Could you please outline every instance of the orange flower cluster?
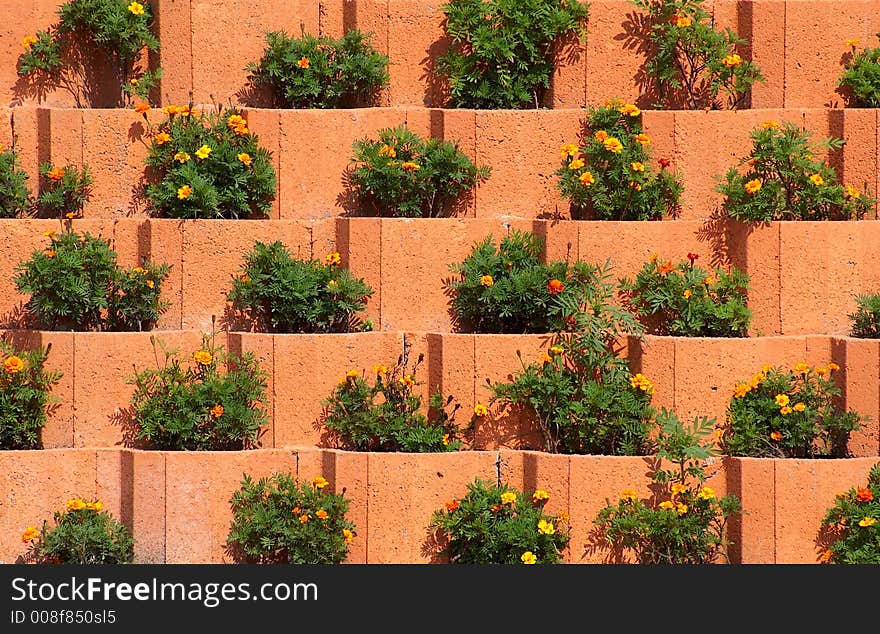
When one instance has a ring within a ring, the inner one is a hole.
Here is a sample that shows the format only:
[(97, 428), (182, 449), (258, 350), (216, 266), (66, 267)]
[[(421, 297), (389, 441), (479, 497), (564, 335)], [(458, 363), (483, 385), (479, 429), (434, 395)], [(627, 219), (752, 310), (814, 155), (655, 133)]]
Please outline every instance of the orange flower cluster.
[(239, 136), (246, 136), (249, 132), (246, 120), (240, 115), (235, 114), (229, 116), (227, 119), (227, 127)]

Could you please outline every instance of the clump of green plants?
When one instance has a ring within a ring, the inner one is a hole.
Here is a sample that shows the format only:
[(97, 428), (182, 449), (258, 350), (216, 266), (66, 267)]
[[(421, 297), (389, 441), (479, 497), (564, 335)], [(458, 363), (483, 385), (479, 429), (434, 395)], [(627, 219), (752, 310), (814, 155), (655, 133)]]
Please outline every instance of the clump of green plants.
[(572, 36), (585, 37), (590, 4), (576, 0), (450, 0), (439, 8), (445, 15), (445, 29), (451, 40), (450, 49), (436, 60), (436, 73), (448, 83), (449, 106), (459, 108), (498, 109), (538, 108), (550, 84), (555, 65), (556, 46), (564, 39)]
[(198, 111), (189, 105), (181, 106), (168, 105), (162, 110), (169, 117), (156, 128), (147, 121), (151, 141), (146, 162), (150, 181), (144, 190), (152, 213), (159, 216), (184, 219), (233, 219), (267, 217), (276, 194), (277, 180), (269, 151), (259, 145), (259, 138), (251, 132), (244, 117), (234, 108), (226, 110), (220, 107), (209, 112)]
[(873, 466), (869, 472), (866, 487), (853, 487), (845, 493), (838, 494), (833, 505), (827, 510), (822, 522), (822, 527), (829, 537), (830, 545), (820, 558), (821, 563), (854, 564), (880, 564), (880, 462)]
[(326, 491), (329, 482), (321, 476), (315, 477), (308, 483), (299, 481), (288, 473), (276, 472), (270, 476), (255, 480), (247, 474), (243, 475), (240, 488), (233, 493), (231, 500), (233, 518), (227, 538), (227, 543), (245, 563), (268, 564), (340, 564), (348, 557), (350, 546), (356, 534), (356, 526), (346, 518), (350, 502), (343, 494)]
[[(159, 41), (152, 31), (153, 15), (149, 0), (68, 0), (57, 9), (58, 22), (47, 29), (25, 37), (22, 42), (23, 50), (19, 58), (18, 74), (47, 84), (64, 87), (74, 96), (80, 108), (82, 96), (74, 77), (87, 75), (96, 60), (109, 62), (119, 86), (118, 99), (110, 106), (120, 106), (133, 97), (145, 98), (161, 76), (161, 69), (149, 70), (141, 68), (139, 61), (145, 50), (158, 51)], [(94, 48), (94, 53), (84, 53), (89, 48)]]
[(562, 164), (556, 171), (557, 187), (570, 202), (572, 219), (625, 220), (656, 220), (677, 214), (683, 187), (678, 176), (667, 169), (671, 162), (665, 158), (659, 159), (657, 171), (652, 166), (650, 147), (653, 140), (642, 131), (641, 110), (633, 104), (614, 99), (600, 106), (588, 110), (579, 144), (569, 143), (561, 147)]
[(597, 283), (601, 268), (578, 261), (570, 264), (562, 259), (543, 264), (544, 239), (529, 232), (512, 230), (496, 244), (491, 235), (474, 245), (470, 253), (463, 261), (451, 264), (449, 269), (458, 276), (447, 283), (452, 295), (451, 305), (458, 330), (482, 333), (528, 333), (557, 331), (565, 327), (564, 310), (569, 298), (582, 296), (585, 286)]
[(856, 310), (848, 315), (851, 322), (851, 336), (861, 338), (880, 338), (880, 294), (868, 294), (856, 296)]
[(434, 532), (439, 555), (445, 556), (450, 564), (560, 564), (570, 539), (567, 513), (551, 514), (543, 512), (550, 493), (542, 489), (524, 492), (508, 485), (494, 484), (477, 479), (467, 485), (467, 494), (460, 499), (454, 499), (432, 514), (429, 529)]
[(562, 302), (562, 318), (568, 327), (554, 336), (541, 361), (525, 362), (517, 350), (522, 366), (510, 381), (491, 384), (492, 402), (499, 402), (504, 408), (519, 407), (535, 422), (543, 437), (543, 450), (553, 453), (622, 455), (647, 455), (653, 451), (652, 431), (654, 411), (650, 404), (655, 387), (643, 373), (632, 373), (627, 360), (622, 355), (621, 343), (629, 333), (639, 337), (644, 330), (633, 315), (615, 302), (615, 288), (607, 264), (596, 272), (596, 281)]
[(373, 289), (361, 279), (355, 277), (342, 265), (339, 252), (329, 253), (322, 262), (315, 260), (302, 260), (294, 258), (280, 240), (267, 244), (258, 241), (246, 256), (239, 276), (234, 278), (228, 296), (234, 310), (259, 329), (271, 332), (306, 333), (338, 333), (371, 330), (371, 322), (361, 320), (358, 315), (366, 308), (366, 303), (373, 293)]
[(727, 410), (727, 419), (721, 435), (722, 450), (728, 455), (758, 457), (797, 458), (848, 457), (848, 443), (851, 432), (859, 430), (862, 417), (856, 412), (842, 410), (836, 402), (841, 394), (831, 375), (841, 368), (835, 363), (813, 367), (800, 361), (790, 369), (765, 365), (747, 381), (737, 384)]
[[(851, 49), (844, 64), (844, 69), (837, 86), (848, 90), (848, 95), (851, 106), (862, 108), (880, 108), (880, 47), (866, 47), (856, 53), (856, 49), (859, 44), (858, 40), (849, 39), (847, 43)], [(880, 32), (877, 36), (880, 40)]]
[(654, 253), (633, 279), (623, 278), (619, 281), (619, 287), (629, 308), (640, 318), (652, 334), (703, 337), (746, 337), (752, 313), (747, 306), (749, 275), (733, 266), (729, 273), (719, 268), (708, 270), (696, 265), (699, 254), (688, 253), (687, 258), (673, 265), (671, 261), (661, 261)]
[(41, 431), (46, 422), (48, 413), (57, 400), (51, 394), (52, 388), (64, 375), (58, 371), (49, 371), (44, 367), (51, 349), (51, 343), (44, 347), (30, 350), (22, 350), (7, 341), (0, 340), (0, 418), (0, 449), (42, 449)]
[(202, 343), (188, 361), (181, 359), (180, 351), (167, 349), (161, 341), (151, 337), (154, 352), (161, 348), (164, 358), (161, 367), (142, 369), (126, 379), (135, 388), (131, 401), (132, 418), (136, 428), (135, 439), (146, 443), (155, 450), (242, 450), (257, 447), (268, 420), (265, 408), (267, 376), (253, 353), (232, 354), (216, 343), (213, 334), (202, 336)]
[(649, 54), (644, 68), (659, 100), (655, 107), (677, 109), (735, 109), (746, 104), (746, 99), (753, 85), (764, 79), (757, 65), (742, 58), (738, 52), (747, 42), (730, 28), (716, 29), (714, 18), (703, 6), (703, 0), (630, 0), (633, 4), (644, 12), (647, 19), (644, 50)]
[(106, 510), (100, 500), (90, 501), (77, 497), (68, 500), (64, 511), (54, 513), (54, 527), (44, 521), (41, 529), (29, 525), (22, 535), (22, 541), (29, 545), (28, 558), (32, 563), (49, 564), (115, 565), (132, 563), (134, 555), (134, 540), (129, 529)]
[(404, 126), (379, 130), (378, 140), (366, 138), (354, 141), (349, 178), (349, 185), (360, 206), (360, 212), (369, 215), (400, 217), (437, 217), (449, 214), (464, 195), (490, 176), (490, 167), (478, 166), (460, 150), (457, 142), (421, 137)]
[(369, 42), (372, 34), (349, 28), (339, 40), (325, 36), (317, 37), (304, 33), (298, 38), (291, 37), (281, 30), (266, 33), (266, 46), (259, 62), (248, 64), (245, 69), (250, 73), (249, 80), (253, 86), (266, 86), (271, 90), (275, 107), (290, 108), (340, 108), (372, 105), (389, 80), (388, 57), (378, 52)]
[[(706, 484), (710, 476), (705, 472), (708, 461), (718, 455), (714, 445), (714, 420), (703, 417), (695, 419), (687, 426), (671, 411), (662, 408), (656, 417), (659, 429), (656, 460), (652, 469), (653, 493), (648, 500), (640, 500), (635, 489), (624, 489), (617, 504), (609, 503), (598, 512), (595, 524), (605, 545), (628, 550), (639, 564), (712, 564), (722, 559), (727, 562), (727, 550), (730, 545), (726, 529), (728, 521), (734, 515), (742, 512), (739, 499), (731, 494), (718, 498), (714, 489)], [(662, 464), (669, 464), (671, 468), (663, 469)]]
[(34, 251), (30, 259), (18, 264), (14, 281), (18, 291), (30, 295), (23, 308), (43, 327), (54, 330), (141, 331), (151, 329), (169, 304), (161, 299), (161, 286), (171, 270), (170, 265), (145, 262), (140, 266), (125, 269), (118, 266), (116, 254), (109, 241), (93, 236), (87, 232), (81, 235), (71, 230), (58, 234), (50, 230), (43, 234), (50, 241), (46, 249)]
[(723, 207), (726, 214), (735, 219), (746, 221), (804, 220), (840, 220), (861, 219), (876, 203), (866, 185), (863, 192), (850, 184), (839, 184), (834, 168), (818, 158), (822, 152), (840, 149), (845, 143), (842, 139), (830, 137), (814, 142), (810, 133), (791, 122), (778, 123), (770, 119), (749, 132), (754, 146), (749, 155), (729, 170), (716, 189), (725, 196)]
[(454, 423), (455, 414), (460, 406), (450, 397), (445, 400), (438, 391), (430, 395), (427, 414), (421, 397), (414, 392), (416, 371), (425, 358), (420, 354), (413, 366), (409, 366), (409, 346), (392, 367), (376, 364), (369, 375), (356, 369), (349, 370), (322, 404), (324, 408), (323, 423), (341, 448), (358, 451), (419, 453), (456, 451), (462, 447), (461, 433)]
[(5, 148), (0, 145), (0, 218), (13, 218), (23, 216), (31, 205), (30, 193), (27, 186), (28, 174), (19, 166), (18, 153), (12, 148)]
[(72, 219), (81, 217), (83, 209), (91, 196), (94, 180), (89, 166), (85, 165), (80, 169), (74, 166), (55, 167), (49, 163), (41, 163), (39, 170), (41, 181), (41, 190), (37, 201), (40, 213), (46, 217)]

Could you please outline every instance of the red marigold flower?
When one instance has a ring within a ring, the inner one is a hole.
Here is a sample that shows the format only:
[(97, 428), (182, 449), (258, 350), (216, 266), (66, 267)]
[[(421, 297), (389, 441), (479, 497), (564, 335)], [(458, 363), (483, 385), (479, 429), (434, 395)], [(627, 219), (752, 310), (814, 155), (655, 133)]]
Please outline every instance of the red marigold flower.
[(699, 258), (699, 254), (691, 253), (689, 252), (687, 255), (687, 259), (692, 263)]
[(564, 286), (563, 282), (555, 278), (548, 281), (547, 288), (550, 293), (554, 295), (558, 294), (564, 290)]

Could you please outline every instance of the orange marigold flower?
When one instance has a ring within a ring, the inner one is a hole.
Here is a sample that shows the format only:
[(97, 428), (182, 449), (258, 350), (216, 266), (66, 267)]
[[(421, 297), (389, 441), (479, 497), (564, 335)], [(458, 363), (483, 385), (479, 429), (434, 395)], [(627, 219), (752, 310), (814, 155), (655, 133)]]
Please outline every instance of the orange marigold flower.
[(354, 378), (358, 377), (360, 373), (358, 370), (352, 369), (353, 370), (349, 370), (346, 374), (346, 378)]
[(678, 495), (682, 493), (687, 491), (687, 487), (683, 484), (677, 482), (672, 484), (671, 489), (673, 496)]
[(548, 282), (546, 287), (549, 292), (554, 295), (561, 293), (565, 289), (563, 282), (555, 278)]
[(177, 193), (177, 198), (181, 200), (185, 200), (191, 195), (193, 191), (191, 185), (186, 184), (178, 188)]
[(860, 43), (860, 39), (851, 38), (846, 40), (846, 45), (852, 48), (856, 48)]
[(796, 374), (805, 374), (809, 372), (810, 368), (809, 364), (803, 362), (799, 362), (794, 365), (792, 371)]
[(762, 186), (762, 182), (758, 179), (754, 179), (747, 182), (744, 186), (745, 191), (750, 194), (754, 194), (760, 190)]
[(351, 543), (353, 539), (354, 535), (354, 534), (350, 529), (346, 528), (344, 528), (342, 532), (346, 543)]
[(609, 137), (604, 140), (603, 145), (606, 150), (615, 153), (620, 153), (623, 148), (622, 144), (617, 138), (613, 137)]
[(861, 195), (859, 191), (849, 184), (845, 185), (846, 192), (846, 196), (853, 199), (859, 199)]
[(683, 515), (687, 513), (688, 509), (688, 505), (680, 502), (676, 504), (676, 510), (679, 515)]
[(723, 65), (730, 67), (734, 67), (739, 65), (742, 63), (742, 59), (739, 55), (734, 53), (730, 55), (725, 56), (722, 60)]
[(320, 490), (326, 487), (329, 483), (325, 478), (321, 476), (316, 476), (318, 477), (313, 478), (311, 482), (316, 489)]
[(779, 441), (782, 440), (783, 436), (781, 432), (776, 430), (775, 430), (770, 433), (770, 438), (775, 441)]
[(56, 168), (58, 167), (47, 170), (46, 176), (53, 182), (61, 181), (66, 171), (62, 168)]
[(449, 432), (443, 435), (442, 441), (444, 445), (444, 446), (448, 446), (451, 440)]
[(698, 499), (711, 499), (715, 498), (715, 492), (713, 488), (704, 485), (697, 495)]
[(547, 354), (545, 353), (542, 358), (542, 363), (545, 364), (552, 362), (552, 358)]
[(788, 415), (789, 414), (793, 411), (791, 407), (789, 406), (783, 406), (780, 410), (780, 414), (784, 415)]
[(324, 260), (326, 264), (331, 265), (339, 265), (341, 262), (341, 256), (339, 252), (333, 252), (326, 255)]
[(644, 164), (640, 162), (633, 162), (632, 161), (631, 166), (632, 171), (639, 172), (643, 172), (645, 168)]
[(66, 507), (68, 511), (77, 511), (82, 510), (86, 508), (86, 503), (80, 498), (68, 499)]
[(149, 288), (152, 289), (155, 287), (155, 283), (153, 280), (149, 279), (145, 281), (145, 285)]
[(139, 16), (144, 14), (144, 9), (143, 5), (138, 2), (134, 1), (127, 6), (128, 11), (134, 15)]
[(193, 353), (193, 357), (194, 361), (200, 365), (206, 366), (210, 365), (213, 361), (213, 356), (211, 352), (207, 350), (199, 350)]
[(490, 275), (487, 274), (480, 277), (480, 282), (481, 286), (490, 287), (494, 285), (494, 278)]
[(753, 389), (748, 383), (740, 383), (735, 387), (734, 394), (734, 398), (743, 398), (747, 393)]
[(819, 559), (819, 562), (824, 564), (830, 562), (834, 554), (832, 550), (826, 549)]
[(633, 104), (627, 103), (618, 108), (618, 113), (634, 117), (639, 116), (641, 111), (638, 107)]
[(604, 142), (609, 136), (606, 131), (602, 130), (594, 132), (593, 138), (598, 142)]
[(777, 406), (782, 407), (786, 406), (790, 403), (790, 399), (788, 395), (783, 393), (784, 394), (777, 394), (775, 397), (775, 402)]
[(395, 148), (386, 144), (382, 144), (379, 150), (378, 155), (390, 158), (396, 158), (396, 152)]
[(474, 414), (479, 417), (485, 417), (488, 413), (488, 408), (484, 405), (479, 403), (474, 406)]
[(856, 492), (855, 499), (859, 502), (868, 502), (873, 500), (874, 498), (873, 492), (867, 488), (863, 488), (859, 487)]
[(44, 232), (43, 231), (43, 236), (52, 239), (55, 237), (56, 233), (54, 230), (48, 230)]
[(22, 40), (22, 45), (24, 49), (29, 50), (32, 46), (38, 42), (38, 38), (33, 35), (26, 35)]
[(191, 159), (191, 157), (188, 153), (183, 151), (180, 151), (175, 154), (173, 158), (182, 164), (185, 163)]
[(506, 504), (513, 505), (516, 501), (516, 494), (510, 491), (506, 491), (501, 494), (501, 503)]
[(12, 356), (8, 356), (4, 362), (4, 368), (7, 373), (11, 374), (15, 374), (22, 371), (24, 368), (24, 361), (19, 357), (15, 355), (10, 355)]
[(676, 506), (670, 501), (664, 501), (659, 504), (658, 507), (666, 510), (670, 510), (674, 508)]
[(821, 186), (825, 184), (824, 178), (818, 173), (814, 173), (809, 178), (810, 182), (817, 186)]
[(576, 158), (570, 162), (568, 166), (570, 170), (578, 170), (584, 167), (585, 163), (582, 159)]
[(322, 509), (319, 509), (315, 514), (317, 518), (322, 519), (326, 519), (330, 516), (329, 515), (326, 510)]
[(243, 152), (236, 155), (237, 159), (246, 166), (250, 166), (252, 163), (252, 158), (247, 152)]
[(679, 15), (674, 18), (676, 26), (679, 28), (685, 28), (690, 27), (692, 23), (691, 18), (684, 16)]
[(401, 169), (408, 171), (416, 171), (420, 169), (420, 165), (412, 161), (408, 161), (401, 163)]
[(585, 171), (580, 175), (578, 179), (581, 184), (588, 187), (595, 183), (595, 179), (593, 175), (590, 171)]
[(633, 489), (624, 489), (621, 493), (621, 500), (629, 502), (633, 502), (637, 500), (637, 492)]
[(564, 352), (564, 348), (560, 346), (556, 345), (549, 347), (549, 352), (554, 356), (562, 355)]
[(446, 510), (451, 513), (456, 511), (459, 508), (460, 504), (459, 500), (454, 499), (451, 501), (446, 503), (445, 506)]
[(683, 293), (684, 298), (687, 300), (689, 300), (692, 295), (692, 290), (690, 289), (686, 289)]
[(171, 137), (168, 133), (164, 132), (160, 132), (153, 137), (153, 141), (158, 145), (161, 145), (171, 141)]
[(69, 219), (70, 220), (74, 219), (76, 216), (75, 212), (69, 212), (65, 214), (65, 218)]
[(299, 517), (299, 519), (300, 523), (304, 524), (308, 522), (309, 518), (308, 514), (304, 514)]
[(634, 136), (634, 140), (641, 144), (642, 146), (646, 146), (651, 144), (651, 139), (647, 134), (641, 133)]
[(549, 500), (549, 494), (546, 490), (538, 489), (533, 492), (532, 501), (536, 503)]
[(551, 535), (555, 534), (556, 530), (554, 524), (543, 519), (540, 519), (537, 525), (538, 532), (542, 534)]
[(151, 111), (151, 106), (146, 103), (139, 103), (134, 107), (134, 111), (139, 114), (145, 113)]
[(777, 129), (779, 126), (778, 122), (774, 120), (769, 120), (762, 123), (761, 126), (762, 129)]
[(35, 539), (39, 536), (39, 531), (33, 526), (28, 526), (22, 534), (21, 538), (24, 543), (29, 543)]
[(385, 374), (388, 370), (387, 366), (381, 364), (377, 364), (373, 366), (373, 373), (376, 375)]
[(840, 366), (837, 364), (833, 362), (832, 362), (827, 365), (828, 370), (831, 371), (836, 371), (840, 370)]
[(297, 66), (300, 68), (304, 69), (308, 69), (310, 66), (310, 62), (309, 58), (304, 56), (300, 58), (297, 62)]
[(409, 388), (414, 385), (414, 378), (410, 375), (406, 375), (399, 379), (399, 383), (405, 387)]
[(674, 267), (670, 260), (661, 265), (658, 269), (658, 271), (661, 275), (665, 275), (673, 271)]
[(46, 252), (46, 256), (50, 259), (54, 258), (56, 255), (56, 251), (53, 249), (48, 249)]
[(210, 414), (212, 418), (220, 418), (224, 413), (224, 407), (220, 404), (215, 404), (210, 410)]
[(562, 158), (570, 157), (574, 157), (579, 151), (579, 147), (577, 144), (569, 143), (562, 146), (560, 152)]
[(824, 367), (816, 367), (814, 371), (818, 376), (822, 376), (827, 375), (829, 371), (828, 368)]
[(805, 411), (806, 407), (804, 403), (802, 402), (798, 402), (793, 406), (793, 410), (797, 412), (801, 412)]

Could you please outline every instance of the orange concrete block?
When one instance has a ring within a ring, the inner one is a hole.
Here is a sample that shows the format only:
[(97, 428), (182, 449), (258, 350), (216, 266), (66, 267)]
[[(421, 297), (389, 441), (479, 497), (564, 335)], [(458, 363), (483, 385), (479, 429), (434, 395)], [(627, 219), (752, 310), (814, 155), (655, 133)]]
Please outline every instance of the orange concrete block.
[(221, 496), (212, 479), (212, 470), (208, 452), (163, 452), (165, 456), (165, 518), (165, 563), (209, 563), (214, 550), (213, 535), (214, 515), (221, 510), (216, 508), (215, 502)]
[(730, 221), (727, 225), (726, 241), (731, 264), (748, 273), (750, 278), (750, 285), (748, 293), (748, 305), (752, 313), (750, 335), (775, 335), (783, 333), (781, 316), (782, 310), (780, 296), (781, 278), (780, 233), (782, 224), (777, 222), (759, 225), (734, 221)]
[(427, 370), (426, 379), (433, 389), (440, 390), (444, 397), (452, 396), (460, 407), (455, 414), (455, 423), (462, 432), (462, 437), (467, 447), (474, 441), (471, 427), (474, 423), (475, 387), (475, 335), (467, 334), (433, 333), (427, 335)]
[(762, 0), (758, 2), (745, 2), (740, 5), (745, 28), (739, 32), (740, 36), (748, 40), (747, 46), (750, 50), (750, 58), (759, 68), (766, 81), (754, 83), (751, 92), (751, 108), (766, 108), (781, 107), (785, 100), (785, 88), (786, 58), (785, 54), (786, 4), (785, 0)]
[(675, 162), (676, 154), (676, 111), (643, 110), (641, 120), (644, 133), (650, 137), (651, 143), (648, 148), (652, 161), (650, 167), (653, 171), (660, 169), (659, 160), (663, 159), (671, 161), (668, 170), (679, 174), (679, 178), (684, 178)]
[(581, 226), (579, 221), (554, 220), (550, 221), (544, 220), (534, 220), (532, 232), (544, 240), (544, 262), (563, 260), (571, 264), (578, 260), (579, 254), (579, 234)]
[(346, 518), (355, 524), (355, 537), (351, 544), (349, 554), (344, 563), (362, 564), (367, 562), (369, 524), (368, 501), (369, 492), (368, 471), (369, 454), (362, 452), (353, 452), (334, 450), (321, 450), (324, 477), (329, 481), (333, 492), (342, 495), (350, 501)]
[(372, 319), (375, 328), (381, 328), (382, 254), (382, 234), (383, 220), (376, 218), (340, 218), (335, 222), (336, 232), (336, 248), (342, 259), (342, 265), (348, 268), (352, 275), (362, 279), (373, 289), (373, 294), (367, 302), (364, 319)]
[(280, 149), (280, 121), (281, 117), (280, 110), (261, 108), (249, 108), (243, 111), (248, 127), (258, 138), (258, 143), (260, 147), (264, 148), (271, 153), (271, 163), (274, 168), (277, 182), (276, 195), (272, 202), (272, 207), (268, 217), (275, 219), (280, 218), (280, 184), (282, 180)]
[(157, 52), (158, 64), (163, 70), (163, 76), (160, 82), (160, 105), (188, 103), (193, 94), (193, 75), (194, 29), (191, 2), (176, 0), (155, 0), (151, 4), (155, 18), (154, 32), (160, 40), (160, 47)]
[(157, 219), (151, 218), (142, 222), (139, 229), (139, 260), (170, 264), (171, 268), (168, 275), (162, 283), (162, 298), (169, 304), (157, 323), (158, 329), (180, 329), (182, 324), (183, 282), (184, 277), (183, 266), (183, 239), (185, 222), (172, 219)]
[(274, 335), (270, 334), (238, 332), (228, 332), (227, 337), (227, 350), (230, 354), (241, 355), (252, 353), (256, 358), (261, 369), (266, 372), (267, 379), (266, 396), (262, 409), (267, 413), (269, 423), (261, 432), (261, 448), (271, 448), (275, 446), (273, 421), (274, 417), (275, 374), (274, 359)]
[[(41, 162), (49, 162), (56, 166), (71, 165), (80, 168), (91, 159), (84, 155), (83, 118), (83, 110), (54, 108), (40, 108), (37, 112), (37, 121), (39, 130), (40, 156)], [(34, 173), (33, 178), (38, 179), (38, 174)], [(47, 142), (48, 149), (42, 149)], [(93, 177), (96, 171), (92, 168)]]
[(589, 21), (588, 19), (584, 37), (573, 34), (560, 39), (553, 46), (554, 71), (551, 77), (550, 89), (544, 100), (544, 106), (554, 108), (571, 108), (582, 107), (587, 104), (587, 75), (589, 66), (587, 60)]
[(599, 105), (608, 99), (617, 97), (632, 101), (636, 100), (640, 107), (647, 108), (656, 100), (656, 96), (647, 94), (648, 87), (643, 67), (649, 53), (646, 44), (643, 21), (645, 16), (632, 4), (623, 0), (610, 0), (600, 3), (591, 3), (588, 29), (586, 59), (586, 102), (591, 105)]
[(777, 563), (775, 526), (776, 518), (776, 511), (775, 507), (776, 495), (775, 461), (770, 459), (727, 457), (724, 460), (728, 493), (737, 497), (741, 502), (743, 513), (731, 518), (728, 529), (729, 539), (731, 540), (730, 557), (732, 563), (753, 564), (770, 564)]
[[(432, 107), (441, 107), (445, 104), (442, 80), (437, 77), (433, 67), (434, 60), (448, 48), (449, 43), (444, 26), (445, 16), (435, 3), (426, 3), (422, 0), (399, 0), (395, 2), (377, 2), (387, 6), (387, 19), (386, 30), (383, 34), (387, 39), (387, 48), (390, 59), (389, 70), (391, 78), (388, 95), (391, 104), (416, 104)], [(358, 4), (359, 8), (365, 3), (361, 0)]]
[(45, 346), (52, 345), (45, 366), (46, 370), (63, 372), (59, 381), (52, 389), (52, 397), (60, 400), (50, 406), (48, 419), (41, 435), (44, 448), (74, 447), (74, 391), (75, 379), (74, 346), (74, 333), (66, 332), (42, 331), (36, 334), (40, 345)]
[[(154, 451), (125, 450), (122, 464), (126, 479), (126, 483), (132, 485), (128, 501), (131, 511), (131, 526), (135, 542), (135, 561), (139, 563), (166, 563), (166, 511), (173, 512), (174, 508), (168, 509), (166, 505), (166, 452)], [(128, 473), (134, 474), (129, 481)]]
[(114, 449), (96, 449), (96, 457), (95, 498), (102, 502), (105, 509), (131, 530), (132, 524), (131, 501), (134, 473), (130, 457), (127, 452)]
[(675, 386), (675, 359), (677, 338), (673, 337), (647, 335), (641, 339), (634, 336), (629, 337), (627, 349), (627, 355), (630, 361), (630, 368), (632, 373), (642, 373), (653, 383), (655, 390), (651, 400), (651, 405), (657, 408), (664, 407), (668, 409), (675, 409), (676, 405), (675, 400), (676, 393)]
[[(835, 129), (833, 133), (846, 141), (842, 151), (842, 169), (838, 169), (838, 179), (845, 184), (850, 184), (861, 192), (868, 191), (870, 195), (876, 198), (878, 190), (878, 166), (880, 166), (880, 151), (878, 151), (878, 117), (876, 109), (862, 109), (846, 108), (829, 113), (834, 123), (839, 121), (840, 133)], [(865, 219), (877, 219), (876, 204), (874, 210), (866, 215)]]
[(849, 411), (854, 411), (868, 418), (861, 422), (861, 430), (852, 433), (849, 445), (850, 452), (855, 456), (880, 456), (880, 385), (877, 380), (880, 375), (880, 341), (847, 337), (836, 339), (842, 349), (842, 360), (834, 359), (841, 367), (840, 373), (836, 373), (835, 382), (841, 389), (843, 400), (841, 404)]

